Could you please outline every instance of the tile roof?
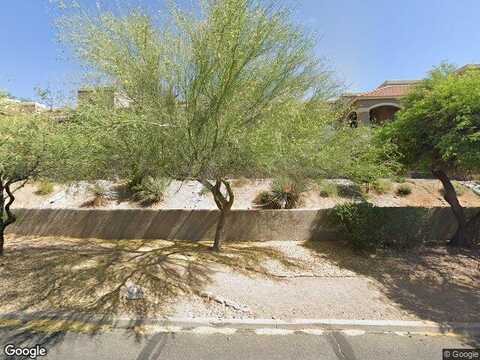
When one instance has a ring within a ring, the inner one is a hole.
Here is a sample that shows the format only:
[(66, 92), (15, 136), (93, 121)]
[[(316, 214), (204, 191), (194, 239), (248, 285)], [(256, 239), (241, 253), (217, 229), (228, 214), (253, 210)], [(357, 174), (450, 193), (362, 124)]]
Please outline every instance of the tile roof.
[(357, 95), (357, 98), (384, 97), (394, 97), (392, 98), (401, 97), (407, 95), (408, 93), (415, 84), (415, 82), (395, 83), (397, 82), (386, 82), (376, 89), (372, 91), (363, 93)]

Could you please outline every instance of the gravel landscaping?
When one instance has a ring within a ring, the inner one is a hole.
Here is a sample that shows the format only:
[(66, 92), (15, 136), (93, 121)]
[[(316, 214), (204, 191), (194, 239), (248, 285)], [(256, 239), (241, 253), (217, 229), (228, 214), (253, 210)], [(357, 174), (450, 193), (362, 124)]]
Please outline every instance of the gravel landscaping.
[[(461, 321), (480, 321), (480, 253), (476, 250), (451, 251), (445, 248), (422, 248), (400, 253), (381, 253), (369, 256), (354, 253), (343, 243), (278, 242), (227, 244), (220, 255), (209, 250), (207, 244), (156, 240), (111, 241), (24, 237), (16, 238), (8, 236), (6, 256), (0, 260), (1, 312), (23, 311), (62, 311), (98, 313), (116, 315), (232, 318), (267, 318), (278, 319), (311, 318), (432, 320), (440, 322)], [(127, 292), (132, 286), (140, 288), (142, 296), (136, 300), (128, 299)]]
[[(84, 182), (66, 185), (55, 185), (53, 193), (46, 195), (38, 195), (39, 184), (28, 184), (23, 188), (18, 190), (14, 207), (21, 208), (79, 208), (91, 206), (92, 196), (90, 189), (94, 185)], [(362, 195), (370, 202), (379, 206), (391, 206), (395, 207), (410, 206), (429, 207), (448, 206), (440, 194), (441, 185), (437, 180), (417, 179), (407, 179), (406, 183), (413, 190), (409, 196), (400, 196), (395, 193), (396, 188), (401, 184), (392, 183), (392, 188), (384, 194), (380, 194), (372, 190), (367, 194)], [(168, 187), (164, 196), (164, 200), (150, 207), (162, 209), (216, 209), (216, 206), (210, 194), (203, 191), (202, 185), (194, 181), (188, 181), (184, 182), (172, 181)], [(254, 200), (260, 192), (270, 190), (272, 180), (257, 180), (240, 179), (231, 181), (235, 196), (234, 209), (255, 209)], [(105, 181), (97, 182), (105, 189), (106, 197), (105, 201), (99, 204), (98, 208), (132, 208), (145, 207), (132, 199), (124, 184)], [(354, 200), (349, 194), (333, 195), (329, 197), (321, 197), (320, 185), (313, 185), (303, 194), (299, 208), (312, 209), (332, 208), (336, 204)], [(480, 206), (480, 196), (473, 192), (475, 182), (465, 182), (464, 191), (459, 198), (462, 204), (467, 207)], [(330, 180), (343, 188), (348, 187), (350, 183), (344, 180)]]

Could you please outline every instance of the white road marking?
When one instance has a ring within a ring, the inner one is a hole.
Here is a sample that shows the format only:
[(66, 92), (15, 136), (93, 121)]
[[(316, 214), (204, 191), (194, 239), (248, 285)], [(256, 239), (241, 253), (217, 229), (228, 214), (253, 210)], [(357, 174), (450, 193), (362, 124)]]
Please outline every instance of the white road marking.
[(219, 328), (213, 327), (198, 327), (191, 330), (192, 333), (209, 335), (211, 334), (215, 334), (232, 335), (232, 334), (236, 333), (237, 329), (231, 328), (225, 328), (217, 327)]
[(255, 330), (255, 334), (260, 335), (290, 335), (294, 333), (296, 331), (292, 330), (285, 329), (271, 328), (264, 328), (262, 329), (257, 329)]
[(303, 333), (311, 335), (318, 335), (320, 336), (325, 334), (324, 330), (318, 329), (301, 329), (303, 330), (299, 330)]
[(342, 334), (349, 336), (358, 336), (365, 335), (366, 331), (362, 330), (352, 329), (348, 330), (341, 330)]

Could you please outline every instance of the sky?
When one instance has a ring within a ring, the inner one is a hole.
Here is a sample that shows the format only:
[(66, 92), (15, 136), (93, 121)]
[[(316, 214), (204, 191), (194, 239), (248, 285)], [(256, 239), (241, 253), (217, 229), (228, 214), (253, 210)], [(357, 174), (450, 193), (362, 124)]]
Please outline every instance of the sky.
[[(446, 60), (458, 66), (470, 63), (480, 63), (480, 28), (478, 20), (480, 13), (480, 0), (404, 0), (400, 1), (382, 0), (285, 0), (290, 2), (295, 10), (295, 20), (317, 35), (319, 41), (315, 51), (350, 91), (366, 91), (374, 88), (386, 80), (399, 80), (420, 79), (435, 66)], [(49, 0), (7, 0), (0, 5), (0, 88), (19, 98), (37, 99), (35, 87), (48, 88), (60, 93), (72, 93), (79, 85), (81, 71), (80, 67), (59, 42), (54, 24), (56, 14)], [(162, 6), (163, 0), (142, 0), (151, 8)], [(79, 0), (90, 4), (94, 0)]]

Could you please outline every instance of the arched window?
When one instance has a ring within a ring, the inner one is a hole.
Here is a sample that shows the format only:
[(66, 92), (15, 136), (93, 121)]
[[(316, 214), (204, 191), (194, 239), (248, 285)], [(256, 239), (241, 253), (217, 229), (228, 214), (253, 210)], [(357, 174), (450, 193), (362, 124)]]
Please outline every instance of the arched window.
[(370, 123), (380, 125), (393, 119), (396, 112), (400, 110), (399, 106), (392, 104), (380, 104), (375, 106), (370, 109)]
[(358, 126), (358, 116), (356, 112), (354, 111), (350, 113), (347, 118), (348, 124), (349, 126), (353, 128), (357, 128)]

